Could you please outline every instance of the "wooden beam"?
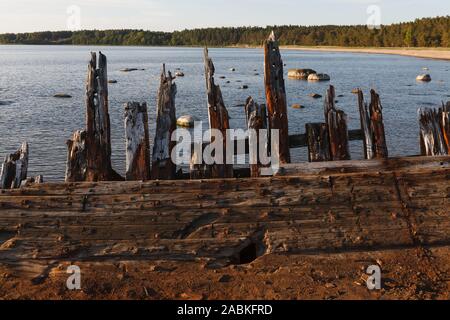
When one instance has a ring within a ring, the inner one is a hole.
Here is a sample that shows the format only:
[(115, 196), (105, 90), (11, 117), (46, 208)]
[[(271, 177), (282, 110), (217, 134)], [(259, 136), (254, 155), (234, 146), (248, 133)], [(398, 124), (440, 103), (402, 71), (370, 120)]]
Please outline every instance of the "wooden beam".
[[(214, 80), (215, 68), (211, 58), (209, 56), (208, 49), (204, 48), (204, 55), (205, 71), (208, 106), (208, 110), (210, 129), (217, 129), (222, 133), (223, 141), (223, 164), (214, 164), (211, 168), (211, 174), (212, 178), (233, 178), (233, 166), (225, 163), (226, 161), (226, 149), (227, 129), (230, 129), (228, 112), (224, 103), (221, 91), (220, 86), (216, 85)], [(214, 136), (211, 137), (211, 142), (214, 142)]]
[(246, 102), (245, 111), (246, 115), (247, 127), (251, 133), (248, 138), (247, 143), (248, 143), (250, 166), (251, 177), (259, 177), (261, 174), (261, 168), (263, 165), (261, 164), (260, 153), (264, 152), (266, 156), (268, 153), (268, 140), (267, 138), (264, 145), (259, 136), (261, 134), (260, 130), (267, 130), (267, 113), (265, 105), (260, 105), (254, 101), (252, 97), (249, 97)]
[(284, 78), (283, 63), (279, 49), (279, 45), (274, 33), (274, 31), (264, 43), (265, 61), (264, 59), (265, 77), (265, 90), (267, 103), (269, 128), (270, 130), (275, 129), (279, 129), (279, 153), (280, 163), (290, 163), (291, 161), (289, 145), (289, 134), (286, 92)]
[(347, 116), (344, 111), (337, 109), (335, 105), (335, 90), (333, 86), (329, 86), (331, 87), (327, 91), (324, 107), (325, 117), (328, 128), (330, 145), (331, 154), (332, 160), (336, 161), (343, 160), (350, 160), (351, 156), (350, 156), (348, 131), (347, 124)]
[(156, 132), (154, 142), (152, 157), (152, 166), (151, 175), (152, 179), (167, 180), (173, 180), (176, 176), (176, 167), (171, 158), (171, 154), (175, 144), (171, 139), (173, 133), (176, 129), (176, 115), (175, 98), (177, 91), (176, 85), (170, 72), (166, 73), (165, 65), (163, 65), (163, 69), (160, 78), (160, 85), (158, 93), (157, 104)]
[(126, 151), (126, 180), (131, 181), (136, 180), (145, 181), (150, 179), (150, 150), (148, 126), (148, 120), (147, 105), (145, 102), (141, 104), (137, 102), (129, 102), (124, 105), (125, 113), (125, 118), (124, 123), (125, 129)]
[(306, 132), (308, 143), (308, 148), (309, 162), (316, 162), (331, 161), (330, 146), (329, 141), (329, 137), (326, 123), (307, 123), (306, 126)]
[(27, 142), (23, 142), (19, 150), (14, 153), (9, 155), (5, 157), (0, 174), (0, 189), (9, 189), (20, 188), (22, 181), (27, 179), (28, 164), (29, 156), (29, 150)]

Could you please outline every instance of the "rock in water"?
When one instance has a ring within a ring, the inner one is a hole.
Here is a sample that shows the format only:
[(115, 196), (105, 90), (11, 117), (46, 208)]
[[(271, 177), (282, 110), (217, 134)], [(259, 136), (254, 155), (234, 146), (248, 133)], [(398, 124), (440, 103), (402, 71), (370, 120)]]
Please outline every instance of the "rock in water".
[(316, 74), (317, 72), (311, 69), (290, 69), (288, 72), (288, 77), (292, 79), (305, 80), (307, 80), (310, 75), (312, 74)]
[(330, 81), (331, 77), (327, 74), (319, 73), (321, 74), (311, 74), (309, 75), (307, 80), (310, 81)]
[(134, 68), (126, 68), (119, 70), (122, 72), (128, 72), (137, 71), (140, 69)]
[(432, 80), (430, 75), (428, 74), (423, 74), (416, 77), (417, 82), (418, 81), (429, 82)]
[(183, 72), (179, 71), (175, 73), (175, 76), (178, 77), (184, 77), (185, 75)]
[(183, 127), (190, 128), (194, 127), (194, 124), (196, 120), (194, 117), (189, 115), (187, 115), (180, 117), (177, 121), (177, 125)]
[(303, 106), (299, 104), (296, 104), (292, 105), (292, 108), (295, 109), (304, 109), (304, 106)]
[(116, 80), (109, 80), (108, 83), (111, 84), (115, 84), (119, 82)]
[(309, 96), (315, 99), (323, 98), (322, 97), (322, 95), (315, 93), (311, 93), (313, 94), (309, 94)]
[(72, 98), (72, 96), (68, 94), (58, 93), (56, 94), (52, 97), (59, 98)]

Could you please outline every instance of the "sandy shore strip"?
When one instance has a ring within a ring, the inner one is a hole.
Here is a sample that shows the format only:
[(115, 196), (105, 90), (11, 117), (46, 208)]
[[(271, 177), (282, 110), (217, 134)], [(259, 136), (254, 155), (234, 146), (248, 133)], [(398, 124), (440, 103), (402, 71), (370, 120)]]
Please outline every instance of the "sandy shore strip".
[(355, 48), (333, 47), (313, 47), (291, 46), (282, 46), (281, 49), (308, 51), (338, 52), (362, 53), (375, 54), (386, 54), (407, 56), (419, 58), (435, 59), (444, 60), (450, 60), (450, 48)]

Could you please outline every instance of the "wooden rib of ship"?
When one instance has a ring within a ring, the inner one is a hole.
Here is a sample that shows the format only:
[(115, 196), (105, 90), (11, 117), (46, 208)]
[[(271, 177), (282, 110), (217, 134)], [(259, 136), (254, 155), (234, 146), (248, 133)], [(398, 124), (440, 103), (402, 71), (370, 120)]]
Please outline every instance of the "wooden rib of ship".
[[(280, 149), (281, 169), (271, 177), (260, 177), (261, 164), (257, 162), (248, 168), (238, 169), (228, 165), (207, 165), (198, 161), (199, 155), (193, 152), (190, 172), (180, 173), (169, 158), (173, 145), (169, 138), (176, 127), (175, 108), (176, 85), (170, 73), (162, 72), (158, 102), (156, 142), (150, 154), (147, 108), (145, 104), (130, 102), (125, 106), (125, 126), (127, 141), (127, 177), (122, 177), (111, 167), (111, 152), (106, 57), (100, 53), (99, 63), (94, 53), (89, 66), (86, 99), (87, 108), (86, 129), (76, 132), (68, 143), (66, 183), (42, 183), (42, 177), (27, 178), (28, 148), (26, 144), (16, 153), (6, 158), (2, 168), (0, 198), (0, 264), (35, 277), (60, 261), (92, 261), (96, 262), (134, 260), (207, 261), (211, 267), (248, 263), (265, 254), (280, 254), (336, 252), (429, 246), (446, 246), (450, 244), (450, 157), (449, 104), (438, 110), (422, 110), (420, 114), (420, 137), (422, 156), (389, 159), (384, 130), (380, 96), (372, 90), (370, 104), (365, 104), (362, 91), (358, 91), (358, 105), (361, 118), (361, 130), (348, 131), (345, 113), (336, 107), (334, 87), (330, 87), (325, 98), (325, 122), (307, 124), (304, 135), (289, 135), (283, 65), (275, 36), (271, 35), (265, 44), (265, 82), (267, 105), (261, 105), (249, 98), (245, 110), (249, 129), (280, 129)], [(223, 131), (229, 128), (228, 115), (219, 86), (214, 83), (214, 64), (205, 49), (205, 69), (210, 127)], [(310, 163), (291, 164), (290, 148), (308, 147)], [(350, 160), (349, 140), (363, 140), (365, 160)], [(259, 143), (258, 139), (247, 138), (246, 147)]]

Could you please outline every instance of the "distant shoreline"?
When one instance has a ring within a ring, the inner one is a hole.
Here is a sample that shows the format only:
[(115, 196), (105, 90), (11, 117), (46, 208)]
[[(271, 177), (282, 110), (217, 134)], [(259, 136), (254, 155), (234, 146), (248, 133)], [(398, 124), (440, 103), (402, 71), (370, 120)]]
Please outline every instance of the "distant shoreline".
[[(383, 54), (404, 56), (427, 59), (450, 61), (450, 48), (438, 47), (440, 48), (416, 47), (409, 48), (405, 47), (379, 47), (381, 48), (373, 47), (344, 47), (322, 46), (313, 47), (309, 46), (280, 46), (280, 50), (293, 50), (319, 52), (342, 52), (355, 53), (378, 54)], [(116, 45), (96, 44), (86, 45), (78, 44), (74, 45), (70, 44), (0, 44), (0, 45), (21, 46), (19, 45), (40, 46), (84, 46), (107, 47), (128, 47), (153, 48), (151, 47), (160, 48), (203, 48), (200, 46), (150, 46), (128, 45)], [(226, 48), (231, 49), (235, 48), (242, 49), (262, 49), (262, 46), (242, 45), (237, 45), (233, 46), (210, 46), (209, 48)]]
[[(389, 47), (377, 48), (371, 47), (367, 48), (361, 47), (336, 47), (326, 46), (322, 47), (296, 46), (280, 46), (280, 49), (285, 50), (311, 51), (322, 52), (342, 52), (355, 53), (378, 54), (384, 54), (405, 56), (418, 58), (442, 60), (450, 61), (450, 48), (397, 48)], [(259, 48), (261, 47), (241, 46), (235, 46), (235, 48)]]

